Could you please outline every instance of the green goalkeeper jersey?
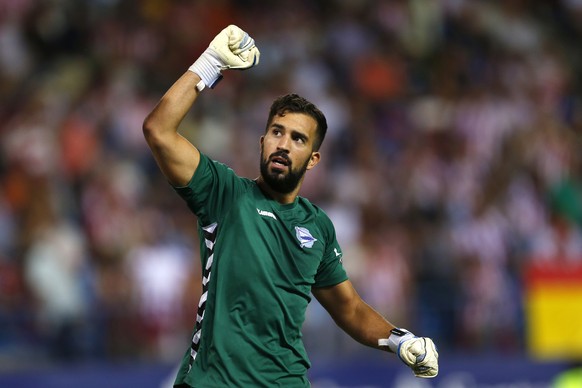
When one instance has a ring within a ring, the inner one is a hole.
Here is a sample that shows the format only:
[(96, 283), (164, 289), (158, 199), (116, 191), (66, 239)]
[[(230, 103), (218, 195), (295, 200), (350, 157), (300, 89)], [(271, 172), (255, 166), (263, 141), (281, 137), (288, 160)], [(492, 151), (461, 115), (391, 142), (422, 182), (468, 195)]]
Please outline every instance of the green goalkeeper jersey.
[(193, 387), (308, 387), (309, 383), (306, 376), (310, 363), (303, 345), (301, 330), (307, 306), (311, 299), (310, 288), (332, 286), (348, 279), (341, 262), (341, 251), (336, 239), (334, 227), (326, 214), (306, 199), (298, 196), (292, 204), (282, 205), (263, 193), (255, 181), (237, 176), (232, 169), (201, 154), (200, 164), (188, 185), (175, 189), (198, 219), (203, 277), (203, 288), (191, 345), (184, 356), (175, 384), (187, 384)]

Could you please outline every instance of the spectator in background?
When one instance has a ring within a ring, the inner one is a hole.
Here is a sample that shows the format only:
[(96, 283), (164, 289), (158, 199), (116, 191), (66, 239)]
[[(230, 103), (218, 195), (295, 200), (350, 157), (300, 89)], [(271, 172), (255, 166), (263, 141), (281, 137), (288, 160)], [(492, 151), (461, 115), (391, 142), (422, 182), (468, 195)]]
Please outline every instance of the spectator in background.
[(92, 307), (91, 300), (91, 274), (88, 270), (85, 244), (85, 240), (78, 230), (65, 220), (57, 216), (50, 202), (51, 198), (45, 195), (35, 198), (35, 204), (28, 220), (33, 235), (29, 236), (33, 242), (25, 255), (25, 278), (32, 294), (38, 329), (47, 340), (47, 349), (53, 357), (63, 360), (72, 360), (90, 355), (95, 349), (96, 345), (89, 336), (92, 326), (89, 312)]

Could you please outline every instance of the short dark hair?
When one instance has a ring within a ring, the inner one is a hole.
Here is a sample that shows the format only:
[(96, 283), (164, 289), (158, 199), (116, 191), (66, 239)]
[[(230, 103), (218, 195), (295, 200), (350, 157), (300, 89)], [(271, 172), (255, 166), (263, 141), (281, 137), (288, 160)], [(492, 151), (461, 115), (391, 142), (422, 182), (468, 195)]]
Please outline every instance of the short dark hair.
[(273, 102), (271, 106), (267, 122), (266, 131), (269, 128), (275, 115), (283, 116), (286, 113), (300, 113), (305, 114), (313, 118), (317, 122), (316, 133), (316, 137), (313, 144), (313, 151), (318, 151), (325, 137), (327, 130), (327, 121), (323, 112), (312, 103), (306, 99), (296, 94), (292, 93), (278, 97)]

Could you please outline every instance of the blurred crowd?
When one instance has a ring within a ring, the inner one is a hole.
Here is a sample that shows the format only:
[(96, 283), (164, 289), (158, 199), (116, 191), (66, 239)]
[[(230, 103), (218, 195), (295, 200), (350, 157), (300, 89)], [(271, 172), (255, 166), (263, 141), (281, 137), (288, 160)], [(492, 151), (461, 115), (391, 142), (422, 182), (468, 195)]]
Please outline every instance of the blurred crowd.
[[(232, 22), (251, 33), (261, 51), (261, 65), (246, 72), (227, 72), (215, 90), (205, 90), (180, 130), (206, 154), (231, 166), (239, 174), (253, 179), (258, 173), (259, 143), (271, 101), (279, 95), (295, 91), (316, 103), (328, 117), (329, 129), (319, 166), (308, 173), (301, 194), (324, 209), (334, 221), (348, 274), (363, 297), (394, 323), (435, 339), (441, 351), (526, 352), (522, 272), (532, 262), (564, 263), (582, 261), (582, 167), (581, 163), (582, 87), (582, 0), (505, 0), (323, 0), (319, 1), (187, 0), (0, 0), (0, 364), (87, 359), (177, 360), (187, 346), (201, 289), (196, 220), (159, 172), (143, 138), (140, 125), (164, 92), (188, 67), (221, 29)], [(332, 352), (353, 350), (344, 336), (329, 338), (331, 322), (314, 302), (305, 322), (306, 341), (315, 340)]]

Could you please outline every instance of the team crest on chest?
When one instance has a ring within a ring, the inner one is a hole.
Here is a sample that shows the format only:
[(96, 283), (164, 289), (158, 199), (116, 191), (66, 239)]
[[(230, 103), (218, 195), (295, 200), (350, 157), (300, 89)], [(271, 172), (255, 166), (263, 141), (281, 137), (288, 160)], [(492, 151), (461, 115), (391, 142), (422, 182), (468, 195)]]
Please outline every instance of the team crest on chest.
[(303, 247), (312, 248), (315, 241), (317, 241), (311, 234), (309, 230), (307, 228), (295, 226), (296, 236), (300, 243), (300, 247), (303, 248)]

